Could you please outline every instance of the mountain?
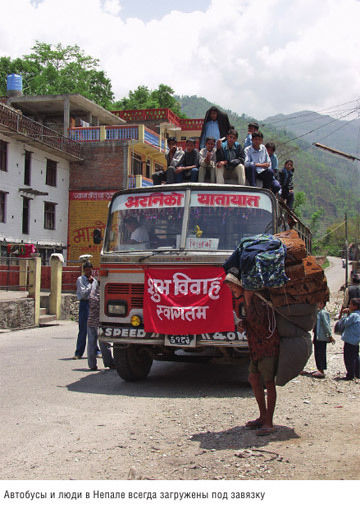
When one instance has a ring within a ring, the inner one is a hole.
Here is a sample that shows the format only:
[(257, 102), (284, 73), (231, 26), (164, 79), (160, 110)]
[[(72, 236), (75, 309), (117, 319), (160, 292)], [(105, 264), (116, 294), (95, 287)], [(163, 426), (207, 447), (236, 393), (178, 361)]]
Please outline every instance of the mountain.
[[(309, 111), (305, 111), (287, 115), (278, 115), (258, 122), (264, 135), (264, 143), (272, 141), (276, 146), (276, 151), (279, 161), (279, 168), (283, 167), (286, 159), (293, 159), (295, 169), (294, 177), (295, 187), (295, 194), (300, 191), (305, 193), (306, 200), (301, 209), (302, 217), (305, 223), (310, 223), (311, 215), (322, 209), (323, 213), (318, 229), (315, 233), (319, 235), (324, 234), (327, 226), (343, 218), (346, 211), (350, 217), (360, 214), (360, 164), (338, 157), (314, 147), (312, 143), (317, 141), (342, 151), (355, 155), (359, 152), (356, 147), (360, 141), (359, 134), (360, 121), (356, 120), (348, 124), (343, 121)], [(181, 109), (189, 118), (203, 118), (207, 110), (213, 105), (228, 113), (229, 119), (239, 133), (239, 141), (243, 142), (247, 133), (247, 125), (252, 118), (227, 110), (220, 105), (214, 104), (202, 97), (192, 96), (180, 96), (176, 98), (181, 105)]]
[(318, 142), (347, 153), (360, 157), (360, 120), (356, 118), (348, 120), (340, 120), (327, 115), (322, 115), (318, 113), (309, 111), (301, 111), (287, 115), (281, 114), (266, 118), (263, 122), (268, 125), (272, 125), (275, 129), (284, 131), (290, 135), (301, 136), (303, 140), (312, 143)]

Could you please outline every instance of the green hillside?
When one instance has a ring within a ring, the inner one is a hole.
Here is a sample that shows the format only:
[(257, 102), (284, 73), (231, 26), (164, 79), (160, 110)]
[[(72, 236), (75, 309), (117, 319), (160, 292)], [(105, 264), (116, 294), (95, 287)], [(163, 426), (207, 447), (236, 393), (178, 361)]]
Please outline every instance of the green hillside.
[[(285, 160), (293, 159), (295, 169), (294, 177), (295, 185), (295, 193), (301, 191), (305, 193), (306, 200), (301, 209), (303, 220), (308, 223), (313, 213), (323, 209), (323, 214), (319, 223), (318, 235), (325, 232), (327, 226), (343, 218), (346, 210), (350, 217), (360, 213), (360, 172), (359, 165), (317, 149), (308, 141), (303, 138), (294, 139), (297, 135), (282, 127), (277, 127), (279, 123), (274, 123), (272, 118), (259, 122), (260, 128), (264, 135), (264, 142), (273, 141), (277, 147), (276, 151), (279, 161), (279, 168), (283, 167)], [(247, 125), (249, 121), (255, 119), (224, 109), (219, 105), (211, 103), (207, 99), (194, 96), (181, 96), (175, 98), (180, 102), (182, 111), (190, 118), (203, 118), (207, 110), (214, 104), (227, 113), (231, 122), (239, 132), (239, 139), (242, 143), (247, 133)], [(338, 150), (346, 151), (348, 147), (337, 145)]]

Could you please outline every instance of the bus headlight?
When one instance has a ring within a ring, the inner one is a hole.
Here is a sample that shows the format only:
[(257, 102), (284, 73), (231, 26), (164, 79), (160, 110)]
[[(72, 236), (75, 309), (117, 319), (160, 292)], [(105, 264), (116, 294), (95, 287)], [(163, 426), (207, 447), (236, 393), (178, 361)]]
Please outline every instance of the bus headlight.
[(108, 302), (107, 307), (107, 314), (110, 316), (125, 316), (127, 313), (127, 303), (124, 301), (117, 301), (113, 300)]
[(136, 327), (140, 326), (141, 322), (141, 318), (137, 315), (132, 315), (130, 321), (130, 322), (132, 326)]

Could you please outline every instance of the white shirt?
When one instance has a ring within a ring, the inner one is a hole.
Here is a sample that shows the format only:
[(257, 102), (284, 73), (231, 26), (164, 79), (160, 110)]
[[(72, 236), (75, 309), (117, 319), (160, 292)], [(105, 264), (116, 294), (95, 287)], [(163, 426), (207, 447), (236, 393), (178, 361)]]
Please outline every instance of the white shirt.
[[(252, 164), (259, 163), (270, 163), (269, 169), (271, 169), (271, 161), (267, 151), (265, 145), (261, 144), (259, 150), (255, 150), (252, 145), (245, 148), (245, 167), (246, 167)], [(258, 174), (266, 170), (262, 167), (255, 167)]]
[(132, 233), (130, 239), (135, 241), (139, 243), (144, 243), (149, 241), (149, 235), (147, 229), (144, 225), (141, 225), (135, 229)]

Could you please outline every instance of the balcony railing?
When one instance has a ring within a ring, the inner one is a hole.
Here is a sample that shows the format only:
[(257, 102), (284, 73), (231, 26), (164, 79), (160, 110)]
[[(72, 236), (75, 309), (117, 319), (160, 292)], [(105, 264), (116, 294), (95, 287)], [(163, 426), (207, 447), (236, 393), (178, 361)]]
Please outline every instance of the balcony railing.
[(203, 125), (203, 119), (182, 119), (179, 117), (168, 108), (155, 108), (153, 109), (125, 110), (119, 111), (111, 111), (114, 115), (118, 116), (128, 122), (139, 122), (155, 120), (158, 121), (166, 121), (175, 125), (183, 130), (201, 130)]
[(57, 132), (42, 125), (13, 110), (5, 105), (0, 103), (0, 123), (9, 129), (29, 138), (42, 143), (56, 150), (62, 151), (77, 158), (80, 158), (80, 145), (73, 140), (64, 137)]
[(180, 125), (182, 130), (200, 130), (201, 132), (203, 125), (203, 119), (180, 119)]
[(179, 127), (180, 125), (180, 118), (168, 108), (154, 108), (152, 109), (126, 110), (116, 111), (112, 111), (113, 114), (123, 119), (128, 122), (139, 122), (155, 120), (156, 122), (161, 120), (169, 122)]
[(69, 129), (69, 138), (73, 139), (80, 143), (86, 142), (117, 141), (131, 141), (131, 140), (145, 143), (161, 151), (165, 151), (165, 140), (156, 133), (140, 124), (140, 125), (101, 126), (93, 127), (78, 127)]

